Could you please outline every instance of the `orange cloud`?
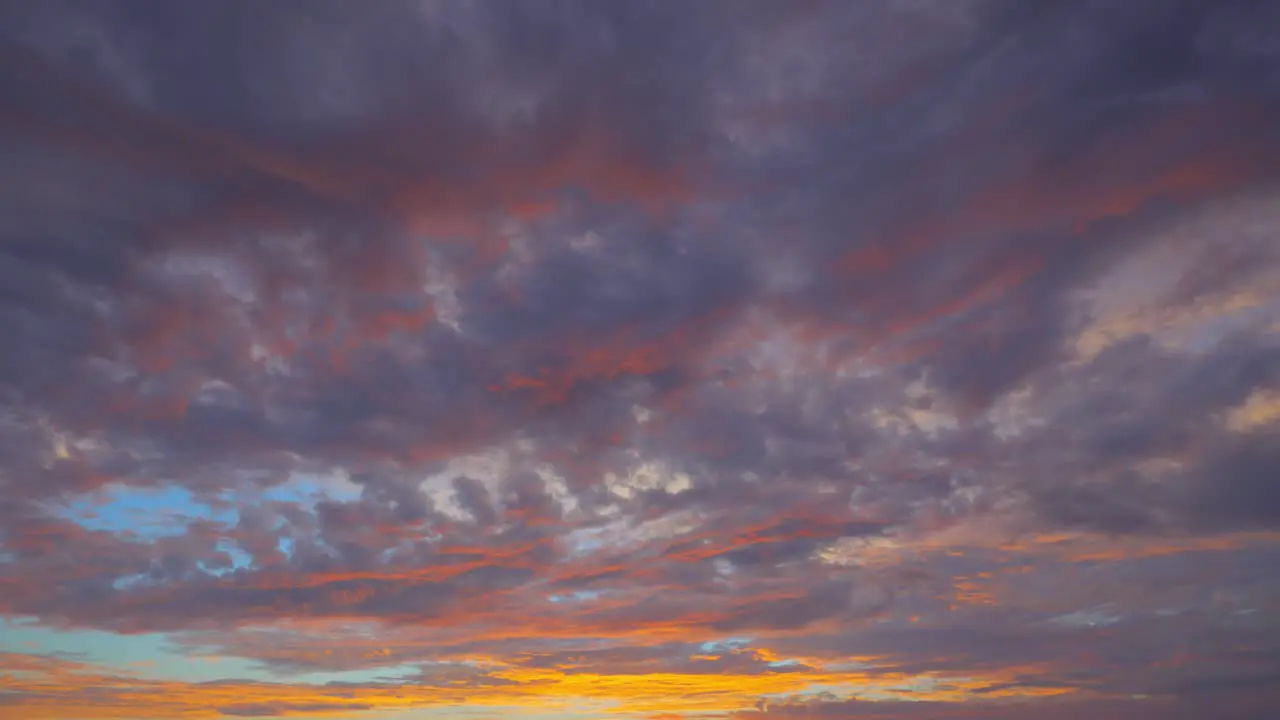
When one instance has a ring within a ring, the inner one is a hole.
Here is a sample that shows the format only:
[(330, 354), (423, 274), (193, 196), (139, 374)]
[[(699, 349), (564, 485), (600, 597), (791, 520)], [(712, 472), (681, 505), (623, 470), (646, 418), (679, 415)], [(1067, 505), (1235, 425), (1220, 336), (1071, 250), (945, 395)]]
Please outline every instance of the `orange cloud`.
[(936, 701), (962, 702), (977, 690), (985, 697), (1040, 697), (1070, 693), (1069, 688), (1029, 688), (984, 691), (1037, 668), (1011, 668), (979, 678), (950, 678), (936, 691), (913, 690), (911, 677), (893, 673), (873, 674), (850, 672), (793, 672), (744, 675), (662, 672), (642, 673), (575, 672), (495, 666), (473, 677), (433, 683), (429, 676), (421, 683), (315, 685), (238, 681), (194, 683), (148, 679), (137, 673), (114, 672), (82, 662), (11, 653), (0, 655), (0, 689), (9, 695), (8, 705), (30, 720), (60, 720), (67, 717), (95, 720), (203, 719), (229, 716), (274, 715), (286, 717), (349, 717), (357, 713), (457, 706), (567, 709), (586, 700), (608, 703), (612, 713), (642, 715), (700, 712), (729, 712), (749, 707), (762, 695), (790, 695), (817, 686)]

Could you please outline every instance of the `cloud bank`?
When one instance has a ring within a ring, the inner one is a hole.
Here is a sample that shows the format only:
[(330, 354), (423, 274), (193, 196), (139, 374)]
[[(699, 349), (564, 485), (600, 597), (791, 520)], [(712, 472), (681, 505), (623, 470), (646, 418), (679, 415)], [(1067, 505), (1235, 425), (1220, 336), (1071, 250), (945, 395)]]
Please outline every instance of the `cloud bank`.
[(574, 2), (175, 3), (50, 1), (0, 4), (0, 610), (0, 704), (27, 718), (477, 717), (796, 718), (1264, 718), (1280, 709), (1280, 485), (1280, 58), (1272, 47), (1280, 12), (1247, 0), (1024, 2), (985, 0)]

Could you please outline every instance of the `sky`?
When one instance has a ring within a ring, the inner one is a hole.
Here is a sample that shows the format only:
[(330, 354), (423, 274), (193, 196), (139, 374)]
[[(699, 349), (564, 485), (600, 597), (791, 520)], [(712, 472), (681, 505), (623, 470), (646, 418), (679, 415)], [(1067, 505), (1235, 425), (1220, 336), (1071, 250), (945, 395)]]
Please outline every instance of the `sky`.
[(0, 0), (0, 716), (22, 720), (212, 720), (225, 717), (390, 720), (1270, 720), (1280, 717), (1280, 52), (1280, 3), (1263, 0), (218, 0)]

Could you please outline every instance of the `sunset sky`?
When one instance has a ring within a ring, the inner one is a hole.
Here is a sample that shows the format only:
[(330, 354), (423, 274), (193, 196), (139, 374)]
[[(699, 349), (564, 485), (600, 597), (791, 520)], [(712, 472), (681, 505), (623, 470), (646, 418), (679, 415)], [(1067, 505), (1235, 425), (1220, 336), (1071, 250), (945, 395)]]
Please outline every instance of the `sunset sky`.
[(0, 718), (7, 720), (197, 720), (256, 717), (407, 720), (1277, 720), (1280, 708), (1280, 1), (1240, 0), (0, 0)]

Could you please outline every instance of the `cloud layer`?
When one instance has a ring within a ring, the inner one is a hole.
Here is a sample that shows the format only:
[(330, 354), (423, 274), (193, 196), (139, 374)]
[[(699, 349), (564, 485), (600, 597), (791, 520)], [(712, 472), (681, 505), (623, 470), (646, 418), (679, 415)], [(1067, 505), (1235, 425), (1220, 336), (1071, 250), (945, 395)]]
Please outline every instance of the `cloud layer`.
[[(1280, 709), (1280, 488), (1280, 58), (1269, 43), (1280, 17), (1267, 3), (1130, 0), (1032, 3), (997, 0), (590, 2), (169, 3), (165, 1), (0, 3), (0, 618), (0, 704), (28, 718), (372, 717), (627, 716), (642, 718), (1261, 718)], [(112, 650), (155, 641), (141, 661)]]

